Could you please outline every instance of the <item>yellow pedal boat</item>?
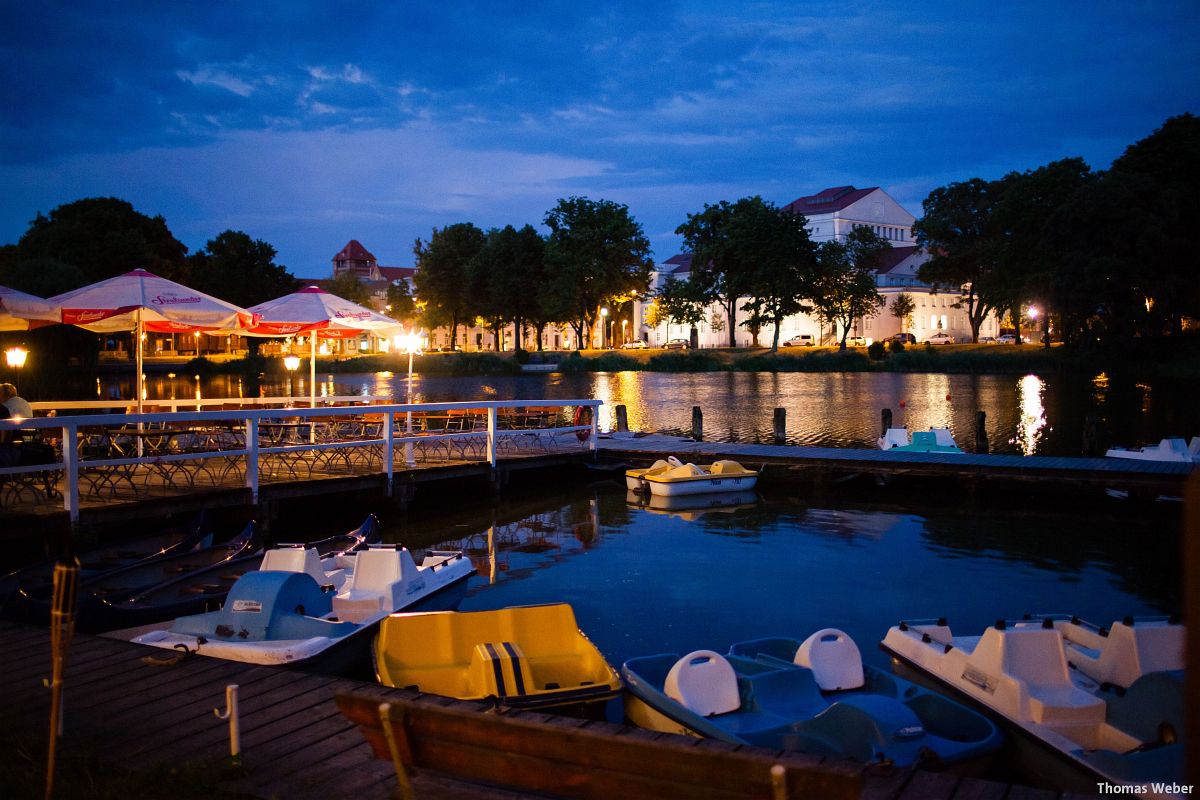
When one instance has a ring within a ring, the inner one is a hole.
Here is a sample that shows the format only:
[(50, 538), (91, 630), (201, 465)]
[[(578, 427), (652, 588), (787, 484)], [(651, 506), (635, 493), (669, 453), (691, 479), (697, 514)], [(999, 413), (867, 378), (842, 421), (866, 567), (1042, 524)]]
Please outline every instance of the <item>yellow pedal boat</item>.
[(648, 487), (652, 496), (671, 497), (719, 492), (723, 493), (749, 491), (755, 487), (759, 473), (745, 468), (737, 462), (729, 460), (719, 460), (710, 465), (700, 466), (692, 463), (684, 464), (659, 472), (647, 472), (640, 480)]
[(493, 698), (513, 708), (536, 708), (601, 703), (619, 694), (621, 680), (599, 651), (578, 628), (572, 608), (567, 603), (506, 608), (497, 611), (394, 614), (384, 619), (374, 646), (376, 673), (381, 684), (469, 700)]

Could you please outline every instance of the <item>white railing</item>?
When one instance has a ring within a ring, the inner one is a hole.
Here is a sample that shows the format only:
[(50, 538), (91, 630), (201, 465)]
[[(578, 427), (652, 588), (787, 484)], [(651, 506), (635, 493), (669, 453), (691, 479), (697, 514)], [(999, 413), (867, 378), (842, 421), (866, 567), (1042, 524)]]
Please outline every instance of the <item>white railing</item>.
[[(168, 408), (172, 413), (186, 408), (201, 411), (207, 408), (222, 408), (230, 406), (294, 407), (310, 405), (310, 396), (298, 397), (206, 398), (208, 399), (182, 398), (143, 400), (143, 408)], [(137, 404), (133, 399), (114, 399), (110, 400), (67, 401), (42, 401), (29, 404), (38, 415), (54, 412), (128, 408)], [(340, 395), (320, 397), (316, 399), (320, 406), (337, 405), (358, 405), (383, 403), (392, 399), (392, 395)]]
[[(286, 465), (288, 456), (321, 459), (323, 454), (343, 454), (348, 473), (363, 474), (363, 469), (350, 469), (351, 452), (367, 453), (361, 464), (371, 464), (377, 454), (390, 495), (396, 462), (415, 467), (414, 449), (435, 444), (482, 440), (487, 462), (495, 469), (500, 444), (534, 438), (545, 448), (544, 435), (553, 447), (559, 436), (573, 435), (573, 446), (596, 450), (599, 400), (518, 400), (255, 409), (251, 408), (133, 414), (99, 414), (0, 420), (0, 433), (34, 431), (41, 440), (59, 435), (55, 461), (0, 468), (0, 487), (6, 480), (36, 492), (55, 493), (61, 471), (63, 507), (73, 523), (79, 520), (81, 471), (86, 470), (94, 488), (124, 482), (132, 486), (133, 475), (154, 476), (173, 487), (181, 474), (194, 486), (195, 472), (188, 473), (184, 465), (215, 463), (220, 473), (201, 467), (216, 487), (232, 472), (242, 478), (256, 504), (264, 465), (277, 466), (276, 456)], [(516, 409), (589, 408), (587, 419), (576, 418), (580, 424), (506, 428), (502, 424)], [(482, 410), (485, 427), (472, 420), (470, 429), (429, 428), (414, 431), (413, 420), (469, 420), (466, 411)], [(341, 436), (341, 428), (348, 424), (359, 425), (357, 435)], [(169, 446), (180, 439), (185, 445)], [(61, 410), (65, 404), (50, 404)]]

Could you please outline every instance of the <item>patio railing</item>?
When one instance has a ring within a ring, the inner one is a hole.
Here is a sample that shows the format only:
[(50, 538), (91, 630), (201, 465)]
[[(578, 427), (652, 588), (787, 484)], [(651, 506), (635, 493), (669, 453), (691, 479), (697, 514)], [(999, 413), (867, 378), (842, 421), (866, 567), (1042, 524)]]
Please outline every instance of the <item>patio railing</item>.
[[(389, 495), (395, 468), (433, 462), (485, 461), (494, 468), (500, 455), (524, 455), (595, 448), (599, 400), (530, 400), (280, 408), (226, 407), (234, 401), (209, 400), (221, 410), (75, 415), (0, 421), (0, 432), (12, 432), (17, 442), (4, 450), (18, 455), (16, 465), (0, 467), (0, 505), (11, 509), (28, 503), (61, 503), (73, 522), (79, 520), (81, 496), (117, 500), (210, 487), (245, 486), (257, 504), (260, 484), (334, 476), (384, 474)], [(568, 410), (588, 409), (589, 414), (568, 417)], [(195, 400), (173, 402), (194, 406)], [(173, 401), (153, 401), (160, 407)]]

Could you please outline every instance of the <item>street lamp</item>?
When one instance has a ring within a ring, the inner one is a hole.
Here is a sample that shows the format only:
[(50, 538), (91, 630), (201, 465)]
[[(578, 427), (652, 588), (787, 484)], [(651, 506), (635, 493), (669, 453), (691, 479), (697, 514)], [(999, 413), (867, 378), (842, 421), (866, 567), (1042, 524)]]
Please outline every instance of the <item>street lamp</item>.
[(299, 357), (295, 355), (288, 355), (283, 360), (285, 367), (288, 371), (288, 404), (292, 405), (293, 389), (293, 374), (299, 366), (301, 361)]
[(601, 334), (602, 332), (602, 349), (606, 349), (608, 345), (608, 329), (607, 329), (609, 310), (607, 307), (602, 307), (600, 311), (602, 319)]
[(5, 352), (5, 358), (8, 367), (15, 372), (17, 385), (20, 386), (20, 371), (25, 364), (28, 356), (28, 350), (18, 346), (9, 348)]
[(621, 319), (621, 344), (623, 345), (627, 342), (626, 335), (626, 327), (628, 323), (628, 319)]
[[(421, 338), (419, 332), (411, 328), (408, 333), (403, 335), (397, 335), (394, 340), (397, 349), (408, 353), (408, 371), (406, 401), (406, 405), (412, 405), (413, 379), (413, 360), (414, 356), (421, 353), (420, 344)], [(413, 447), (411, 439), (412, 433), (412, 414), (411, 409), (406, 412), (406, 436), (408, 440), (405, 445), (405, 452), (406, 464), (410, 467), (415, 466)]]

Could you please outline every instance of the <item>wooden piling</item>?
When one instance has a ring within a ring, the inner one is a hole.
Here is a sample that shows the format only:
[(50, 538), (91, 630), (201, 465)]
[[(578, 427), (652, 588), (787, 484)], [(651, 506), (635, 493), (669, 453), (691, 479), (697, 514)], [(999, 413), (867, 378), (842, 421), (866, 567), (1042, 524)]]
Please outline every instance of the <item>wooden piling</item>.
[(884, 408), (881, 412), (881, 437), (886, 437), (888, 430), (893, 426), (893, 415), (892, 410), (888, 408)]
[(987, 454), (989, 451), (989, 444), (986, 431), (986, 412), (982, 410), (978, 410), (975, 419), (975, 452), (981, 454)]
[(1088, 413), (1085, 418), (1082, 437), (1082, 455), (1085, 457), (1096, 457), (1101, 455), (1099, 443), (1099, 435), (1098, 431), (1099, 425), (1098, 419), (1095, 413)]
[(616, 432), (628, 432), (629, 428), (628, 426), (627, 409), (624, 404), (619, 404), (615, 406), (616, 428)]
[(703, 441), (703, 414), (700, 406), (693, 406), (692, 411), (692, 438), (696, 441)]
[(786, 409), (781, 407), (774, 408), (773, 426), (774, 442), (781, 445), (786, 444), (787, 438), (786, 429)]

